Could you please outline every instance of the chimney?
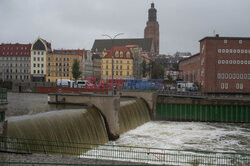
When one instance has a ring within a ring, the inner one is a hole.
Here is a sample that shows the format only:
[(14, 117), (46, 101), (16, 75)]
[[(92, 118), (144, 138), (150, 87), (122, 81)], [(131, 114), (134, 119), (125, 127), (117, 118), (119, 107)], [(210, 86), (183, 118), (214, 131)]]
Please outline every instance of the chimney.
[(216, 34), (217, 39), (219, 36), (219, 34)]

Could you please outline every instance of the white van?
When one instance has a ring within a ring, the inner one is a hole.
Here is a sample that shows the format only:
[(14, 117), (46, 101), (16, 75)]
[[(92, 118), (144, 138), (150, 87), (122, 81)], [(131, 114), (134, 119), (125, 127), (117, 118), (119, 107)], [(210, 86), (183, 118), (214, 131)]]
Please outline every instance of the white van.
[(75, 82), (73, 80), (67, 79), (58, 79), (57, 82), (57, 86), (68, 87), (74, 87)]
[(77, 83), (77, 87), (80, 88), (85, 88), (87, 85), (87, 80), (78, 80)]

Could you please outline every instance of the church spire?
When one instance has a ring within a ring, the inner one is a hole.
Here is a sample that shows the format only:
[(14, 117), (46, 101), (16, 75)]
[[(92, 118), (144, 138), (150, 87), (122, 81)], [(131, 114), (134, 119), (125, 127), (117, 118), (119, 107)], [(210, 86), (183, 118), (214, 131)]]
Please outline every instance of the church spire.
[(148, 11), (148, 22), (157, 22), (157, 11), (154, 7), (154, 3), (151, 3), (151, 7)]

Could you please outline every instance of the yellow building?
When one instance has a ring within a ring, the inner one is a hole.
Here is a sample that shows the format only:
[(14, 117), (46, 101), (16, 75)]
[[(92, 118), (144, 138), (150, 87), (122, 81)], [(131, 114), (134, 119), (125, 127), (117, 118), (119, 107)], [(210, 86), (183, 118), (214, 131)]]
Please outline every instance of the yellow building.
[[(114, 47), (111, 50), (103, 51), (102, 66), (102, 79), (108, 79), (112, 78), (112, 66), (113, 66), (113, 78), (116, 79), (124, 79), (133, 78), (133, 58), (132, 53), (129, 48), (125, 47), (118, 46)], [(113, 65), (112, 65), (112, 61), (113, 61)]]
[[(74, 80), (72, 74), (72, 66), (75, 58), (76, 59), (77, 59), (80, 64), (80, 69), (82, 72), (82, 66), (83, 54), (71, 53), (67, 53), (58, 51), (54, 51), (46, 55), (47, 62), (46, 67), (46, 81), (49, 82), (57, 82), (58, 79), (69, 79)], [(82, 76), (78, 77), (81, 78), (81, 77)]]

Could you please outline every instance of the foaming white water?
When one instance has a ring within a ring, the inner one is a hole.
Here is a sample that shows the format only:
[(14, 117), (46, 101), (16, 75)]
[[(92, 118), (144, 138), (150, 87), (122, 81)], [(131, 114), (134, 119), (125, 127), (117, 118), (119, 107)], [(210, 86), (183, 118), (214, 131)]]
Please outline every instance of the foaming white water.
[(209, 123), (183, 122), (151, 121), (135, 129), (121, 135), (119, 139), (111, 143), (117, 145), (135, 146), (144, 147), (159, 148), (170, 149), (193, 149), (197, 150), (220, 151), (243, 152), (250, 152), (250, 129), (249, 125), (245, 124), (231, 124)]

